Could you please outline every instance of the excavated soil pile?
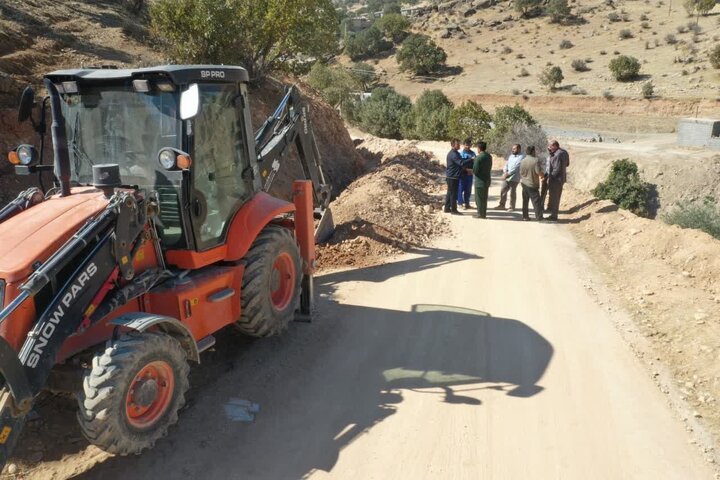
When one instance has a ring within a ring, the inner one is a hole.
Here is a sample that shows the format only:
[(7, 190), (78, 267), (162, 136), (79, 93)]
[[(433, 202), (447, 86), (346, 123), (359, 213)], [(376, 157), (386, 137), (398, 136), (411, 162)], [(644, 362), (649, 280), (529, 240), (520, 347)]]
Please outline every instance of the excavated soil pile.
[[(361, 144), (360, 150), (367, 159), (381, 162), (376, 169), (352, 183), (331, 206), (337, 227), (331, 242), (318, 248), (318, 260), (321, 268), (362, 267), (380, 264), (387, 258), (415, 248), (427, 246), (431, 239), (447, 231), (448, 225), (437, 213), (444, 189), (439, 179), (444, 169), (432, 160), (432, 156), (413, 147), (397, 148), (388, 151), (380, 140), (371, 140), (371, 145)], [(385, 153), (372, 153), (385, 150)]]

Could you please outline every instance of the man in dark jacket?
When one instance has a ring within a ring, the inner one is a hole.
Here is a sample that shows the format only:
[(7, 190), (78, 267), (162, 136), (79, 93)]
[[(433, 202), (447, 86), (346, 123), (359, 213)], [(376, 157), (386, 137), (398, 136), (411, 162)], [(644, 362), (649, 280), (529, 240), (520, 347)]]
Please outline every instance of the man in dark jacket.
[(548, 209), (551, 213), (547, 220), (557, 221), (561, 197), (564, 184), (567, 179), (567, 169), (570, 162), (568, 152), (560, 147), (557, 140), (552, 140), (548, 145), (548, 150), (549, 156), (547, 160), (548, 164), (548, 188), (549, 200)]
[(474, 160), (473, 169), (477, 211), (476, 218), (486, 218), (488, 197), (488, 193), (491, 181), (492, 161), (492, 156), (486, 152), (487, 146), (486, 142), (481, 142), (477, 143), (478, 153)]
[(444, 210), (445, 213), (460, 214), (457, 208), (457, 200), (460, 174), (463, 173), (463, 161), (459, 152), (460, 142), (457, 138), (451, 139), (451, 149), (447, 156), (447, 166), (446, 170), (447, 188)]
[(464, 141), (463, 149), (460, 152), (463, 162), (463, 169), (460, 176), (458, 194), (458, 205), (462, 204), (466, 210), (470, 208), (470, 200), (473, 182), (473, 175), (472, 170), (476, 154), (472, 150), (472, 140), (469, 138)]

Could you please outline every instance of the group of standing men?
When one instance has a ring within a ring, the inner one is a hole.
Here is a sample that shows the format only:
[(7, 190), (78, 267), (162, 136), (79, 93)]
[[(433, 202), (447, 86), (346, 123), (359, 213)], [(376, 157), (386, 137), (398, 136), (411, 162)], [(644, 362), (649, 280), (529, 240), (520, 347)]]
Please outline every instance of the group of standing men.
[[(506, 209), (508, 193), (510, 197), (508, 212), (515, 209), (518, 184), (522, 189), (522, 220), (530, 220), (528, 203), (532, 203), (536, 220), (557, 221), (562, 190), (567, 178), (567, 169), (569, 165), (569, 154), (554, 140), (548, 143), (548, 157), (544, 161), (537, 157), (535, 146), (528, 146), (524, 155), (520, 144), (514, 144), (503, 168), (501, 195), (497, 209)], [(457, 204), (464, 205), (465, 210), (470, 209), (470, 199), (474, 180), (475, 188), (476, 218), (486, 218), (487, 212), (488, 193), (491, 181), (492, 157), (487, 151), (487, 144), (481, 141), (476, 144), (478, 151), (477, 155), (472, 149), (472, 141), (468, 138), (461, 149), (459, 140), (454, 138), (451, 142), (451, 149), (447, 156), (447, 164), (446, 177), (448, 186), (444, 209), (445, 213), (460, 214)], [(544, 211), (549, 211), (550, 215), (544, 218)], [(544, 205), (549, 196), (547, 210)]]

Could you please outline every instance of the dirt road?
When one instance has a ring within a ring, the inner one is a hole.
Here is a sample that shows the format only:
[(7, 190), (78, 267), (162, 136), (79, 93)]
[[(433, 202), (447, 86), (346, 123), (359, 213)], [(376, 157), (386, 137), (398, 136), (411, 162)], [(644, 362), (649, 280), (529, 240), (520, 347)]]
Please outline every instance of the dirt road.
[[(168, 438), (138, 458), (108, 458), (89, 447), (81, 456), (57, 461), (54, 465), (85, 479), (155, 478), (256, 479), (336, 478), (341, 479), (493, 478), (704, 479), (714, 476), (660, 393), (614, 327), (611, 315), (582, 286), (595, 273), (564, 226), (509, 221), (518, 213), (494, 212), (488, 221), (453, 216), (454, 237), (383, 266), (326, 274), (318, 278), (318, 320), (311, 325), (295, 324), (283, 338), (243, 343), (240, 354), (227, 354), (236, 338), (222, 337), (218, 349), (194, 375), (202, 385), (192, 392), (190, 406)], [(228, 406), (236, 398), (260, 403), (261, 411), (253, 423), (233, 422), (228, 415)]]

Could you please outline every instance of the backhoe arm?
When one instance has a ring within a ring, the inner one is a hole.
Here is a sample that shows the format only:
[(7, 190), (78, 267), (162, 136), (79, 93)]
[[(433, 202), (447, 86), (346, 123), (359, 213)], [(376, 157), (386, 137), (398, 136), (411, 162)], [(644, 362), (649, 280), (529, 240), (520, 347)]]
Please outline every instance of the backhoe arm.
[(316, 207), (316, 215), (320, 220), (315, 233), (316, 243), (322, 243), (328, 239), (334, 229), (331, 213), (328, 207), (331, 197), (331, 187), (326, 181), (322, 168), (321, 158), (308, 116), (307, 108), (301, 104), (296, 88), (290, 87), (272, 116), (268, 118), (256, 135), (256, 147), (258, 154), (258, 161), (263, 168), (264, 190), (268, 192), (282, 164), (283, 158), (288, 152), (290, 146), (295, 144), (305, 178), (312, 181), (314, 202)]

